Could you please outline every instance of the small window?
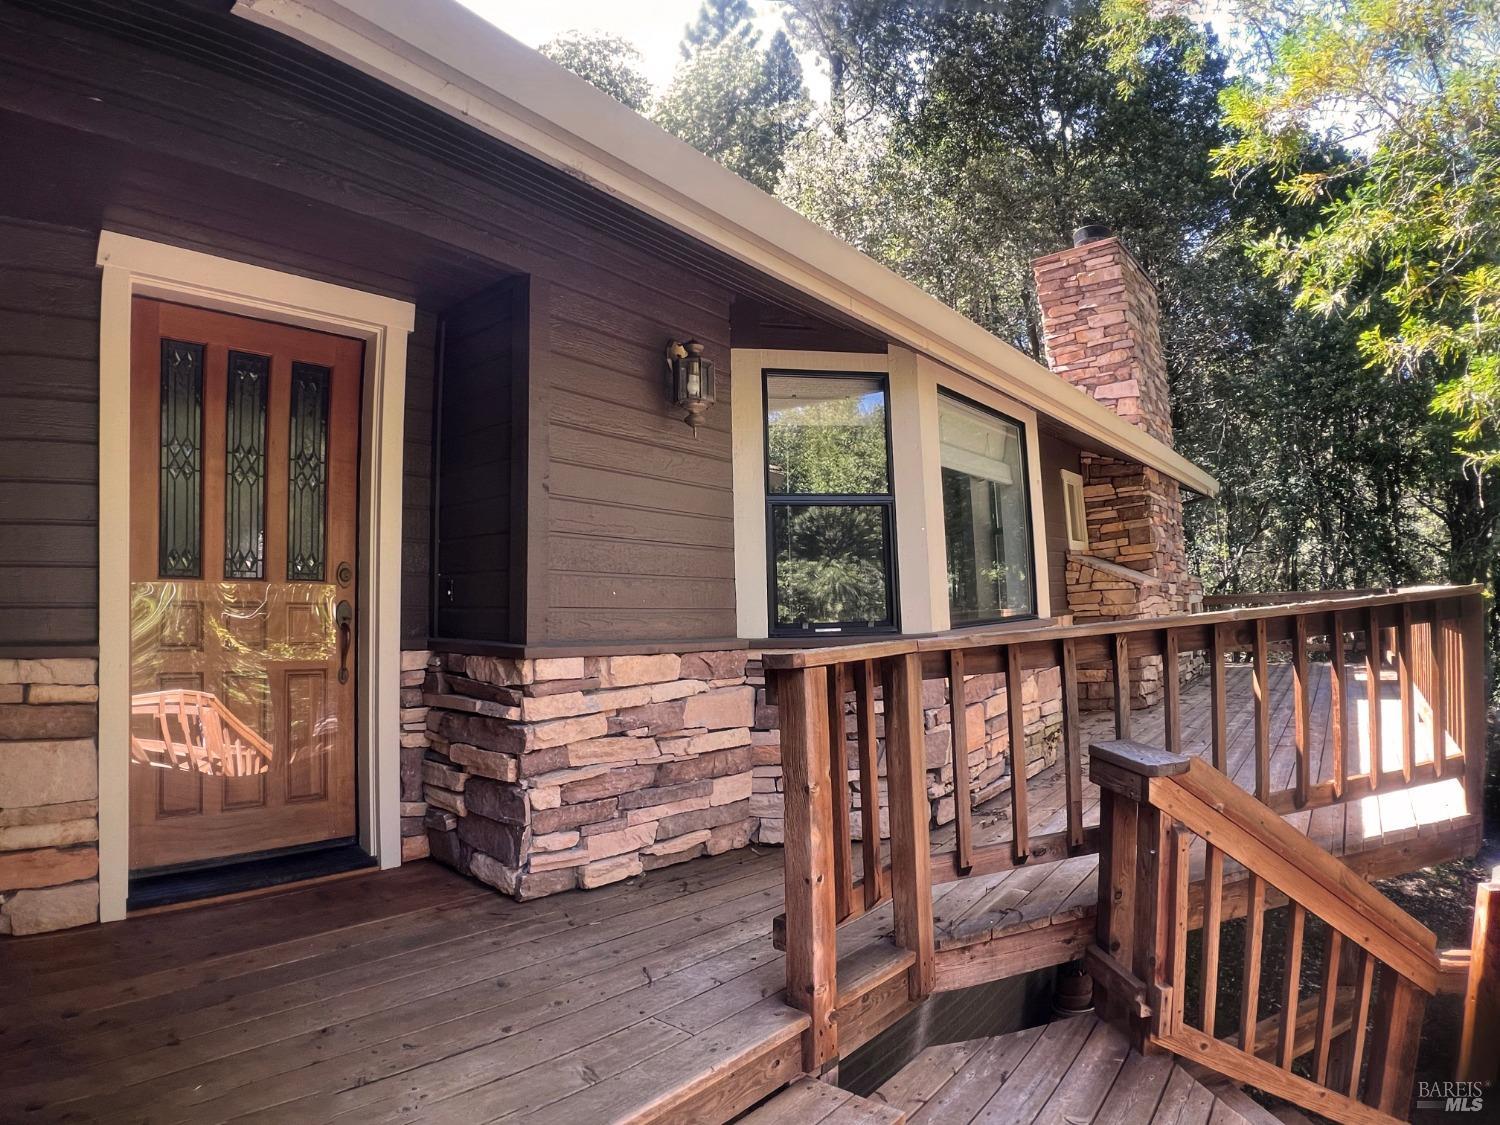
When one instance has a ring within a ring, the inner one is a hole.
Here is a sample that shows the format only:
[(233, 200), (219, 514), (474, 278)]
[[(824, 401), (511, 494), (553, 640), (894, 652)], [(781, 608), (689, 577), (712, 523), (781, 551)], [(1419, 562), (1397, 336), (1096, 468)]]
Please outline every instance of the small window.
[(1075, 551), (1087, 551), (1088, 545), (1087, 524), (1083, 490), (1083, 483), (1081, 474), (1067, 470), (1061, 470), (1066, 528), (1069, 549)]
[(1035, 612), (1032, 547), (1023, 429), (1010, 419), (945, 393), (939, 403), (941, 471), (951, 625), (974, 625)]
[(894, 630), (893, 499), (891, 487), (887, 384), (882, 375), (829, 373), (797, 374), (768, 373), (765, 378), (768, 527), (770, 562), (771, 633), (784, 635)]

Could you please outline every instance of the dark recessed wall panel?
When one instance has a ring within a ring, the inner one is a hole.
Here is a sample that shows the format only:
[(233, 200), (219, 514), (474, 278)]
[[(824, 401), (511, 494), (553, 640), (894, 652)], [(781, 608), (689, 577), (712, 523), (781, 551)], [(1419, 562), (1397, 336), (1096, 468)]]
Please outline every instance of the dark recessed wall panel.
[(98, 348), (100, 284), (94, 261), (97, 236), (91, 232), (0, 217), (0, 647), (92, 645), (97, 641)]
[(1077, 473), (1080, 466), (1080, 449), (1062, 438), (1042, 430), (1040, 437), (1042, 488), (1045, 516), (1048, 573), (1052, 616), (1068, 613), (1066, 581), (1066, 568), (1068, 545), (1065, 504), (1061, 474), (1062, 469)]

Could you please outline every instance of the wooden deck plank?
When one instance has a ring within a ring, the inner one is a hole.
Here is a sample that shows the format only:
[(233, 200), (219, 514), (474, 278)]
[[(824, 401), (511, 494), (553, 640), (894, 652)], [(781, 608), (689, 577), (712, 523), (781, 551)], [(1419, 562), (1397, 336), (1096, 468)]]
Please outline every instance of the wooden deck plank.
[(1001, 1037), (991, 1039), (918, 1110), (908, 1117), (912, 1125), (947, 1125), (951, 1122), (973, 1120), (1002, 1086), (1016, 1067), (1041, 1040), (1044, 1028), (1038, 1027)]

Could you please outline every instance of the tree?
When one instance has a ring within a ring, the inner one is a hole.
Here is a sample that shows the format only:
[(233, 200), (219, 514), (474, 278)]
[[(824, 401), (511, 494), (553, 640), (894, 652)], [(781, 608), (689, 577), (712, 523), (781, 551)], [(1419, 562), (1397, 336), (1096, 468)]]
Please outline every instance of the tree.
[(793, 138), (803, 129), (810, 108), (798, 63), (784, 35), (777, 35), (766, 55), (734, 35), (695, 53), (678, 71), (653, 113), (657, 123), (765, 191), (774, 191), (783, 167), (785, 151)]
[(562, 33), (543, 45), (540, 52), (637, 112), (644, 113), (651, 97), (651, 85), (639, 68), (643, 61), (639, 50), (627, 40), (617, 35), (585, 32), (575, 30)]
[(704, 49), (716, 47), (731, 39), (753, 49), (759, 43), (759, 33), (754, 26), (754, 13), (747, 0), (703, 0), (693, 24), (686, 25), (680, 51), (683, 59), (688, 60)]

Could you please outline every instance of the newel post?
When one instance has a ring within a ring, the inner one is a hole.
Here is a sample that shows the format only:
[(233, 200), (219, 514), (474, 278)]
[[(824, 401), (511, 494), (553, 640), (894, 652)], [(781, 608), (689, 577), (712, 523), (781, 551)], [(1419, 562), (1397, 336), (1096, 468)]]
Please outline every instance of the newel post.
[(1177, 852), (1172, 846), (1171, 820), (1149, 802), (1150, 779), (1185, 772), (1190, 759), (1128, 740), (1094, 743), (1090, 748), (1090, 777), (1100, 788), (1100, 857), (1095, 948), (1089, 952), (1088, 966), (1103, 995), (1099, 1005), (1106, 1019), (1128, 1022), (1134, 1047), (1146, 1051), (1151, 1033), (1169, 1033), (1173, 1009), (1172, 981)]
[(784, 878), (785, 892), (785, 963), (788, 1002), (809, 1014), (811, 1023), (804, 1037), (803, 1064), (806, 1071), (816, 1073), (837, 1057), (836, 1005), (837, 1001), (836, 965), (837, 961), (832, 793), (826, 758), (829, 722), (826, 667), (782, 669), (775, 673), (780, 716), (785, 808)]

